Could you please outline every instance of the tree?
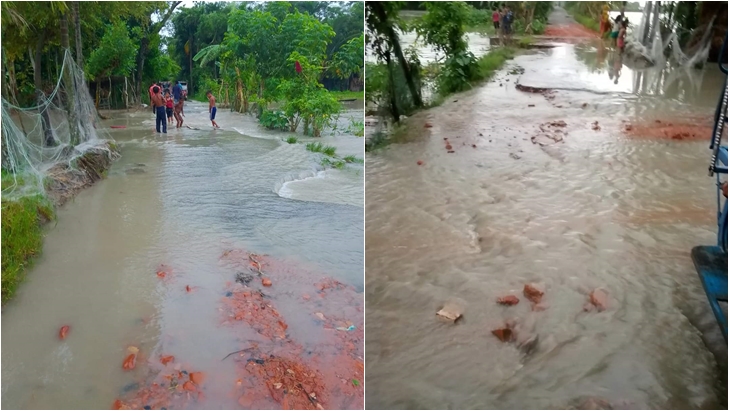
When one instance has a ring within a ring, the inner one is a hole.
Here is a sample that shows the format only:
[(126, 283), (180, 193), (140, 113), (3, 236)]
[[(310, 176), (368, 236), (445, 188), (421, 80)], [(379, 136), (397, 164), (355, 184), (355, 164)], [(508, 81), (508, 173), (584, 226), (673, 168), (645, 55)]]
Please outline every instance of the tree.
[(165, 5), (153, 11), (163, 13), (161, 20), (155, 23), (149, 24), (151, 21), (151, 13), (141, 27), (141, 33), (140, 44), (137, 56), (137, 66), (136, 70), (137, 74), (135, 88), (139, 102), (141, 104), (142, 88), (142, 75), (146, 58), (149, 51), (150, 41), (153, 36), (158, 36), (160, 31), (165, 25), (172, 15), (175, 9), (183, 1), (176, 1), (163, 4)]
[(82, 39), (81, 32), (81, 22), (79, 10), (79, 1), (75, 1), (71, 3), (73, 19), (74, 23), (75, 41), (76, 57), (76, 63), (79, 67), (79, 68), (83, 69), (84, 65), (83, 54)]
[(122, 22), (118, 22), (108, 26), (99, 46), (91, 54), (88, 61), (87, 70), (93, 80), (101, 77), (118, 76), (128, 76), (134, 68), (135, 64), (135, 60), (138, 50), (138, 45), (134, 43), (130, 37), (126, 24)]
[(392, 51), (405, 75), (405, 78), (415, 106), (419, 107), (423, 106), (420, 90), (416, 87), (414, 74), (411, 70), (406, 60), (399, 42), (399, 38), (394, 27), (398, 10), (403, 6), (402, 2), (366, 2), (367, 13), (366, 22), (371, 32), (376, 33), (372, 43), (379, 58), (383, 60), (389, 60), (389, 55)]
[(363, 32), (360, 36), (350, 40), (344, 45), (340, 49), (333, 57), (329, 69), (329, 71), (337, 77), (342, 78), (347, 78), (353, 74), (360, 73), (364, 59), (364, 45), (365, 37)]

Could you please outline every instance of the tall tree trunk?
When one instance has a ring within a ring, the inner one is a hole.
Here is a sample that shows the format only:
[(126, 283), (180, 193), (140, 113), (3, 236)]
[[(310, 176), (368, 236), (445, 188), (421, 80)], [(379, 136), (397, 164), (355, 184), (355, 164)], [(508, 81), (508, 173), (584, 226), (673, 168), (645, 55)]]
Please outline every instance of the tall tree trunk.
[(5, 50), (0, 50), (2, 62), (2, 81), (1, 85), (2, 89), (2, 95), (5, 100), (10, 101), (10, 96), (9, 89), (8, 85), (10, 76), (9, 73), (9, 66), (6, 57)]
[(401, 68), (404, 72), (407, 84), (411, 93), (415, 107), (420, 107), (423, 105), (420, 93), (417, 87), (416, 87), (414, 79), (400, 46), (398, 36), (390, 23), (386, 12), (381, 3), (377, 2), (370, 3), (372, 10), (385, 27), (385, 34), (388, 38), (389, 42)]
[(83, 58), (83, 52), (81, 30), (80, 20), (79, 5), (79, 1), (75, 1), (71, 3), (71, 7), (73, 16), (75, 32), (76, 63), (82, 70), (84, 65)]
[(43, 106), (46, 100), (46, 96), (42, 90), (42, 67), (41, 63), (42, 57), (42, 52), (45, 41), (45, 33), (41, 33), (36, 44), (33, 62), (34, 72), (34, 85), (36, 89), (36, 95), (37, 105), (39, 106), (43, 135), (43, 142), (44, 146), (49, 147), (57, 145), (55, 138), (54, 138), (47, 106)]
[(395, 89), (395, 82), (393, 70), (393, 66), (391, 60), (391, 55), (389, 49), (385, 55), (386, 62), (388, 70), (389, 78), (389, 88), (390, 106), (390, 110), (392, 115), (395, 122), (399, 122), (400, 116), (399, 109), (397, 103), (397, 95)]
[(191, 35), (188, 41), (189, 48), (188, 49), (189, 53), (188, 53), (190, 73), (188, 81), (188, 93), (194, 93), (193, 78), (193, 38)]
[(137, 104), (141, 104), (142, 92), (142, 81), (144, 65), (145, 61), (145, 57), (148, 51), (149, 41), (145, 35), (140, 42), (140, 46), (137, 58), (137, 70), (136, 68), (137, 75), (135, 83), (135, 88), (137, 93), (138, 99)]
[(17, 96), (17, 80), (15, 72), (15, 60), (11, 60), (7, 62), (9, 94), (11, 98), (9, 101), (13, 101), (15, 105), (18, 105)]
[[(69, 117), (69, 122), (70, 144), (74, 146), (78, 145), (80, 141), (80, 129), (75, 104), (75, 98), (77, 97), (75, 80), (71, 73), (71, 61), (69, 61), (62, 74), (63, 78), (66, 110)], [(71, 59), (70, 43), (68, 25), (68, 17), (66, 12), (62, 12), (60, 16), (61, 36), (61, 43), (63, 55), (63, 61), (65, 62), (66, 58)]]

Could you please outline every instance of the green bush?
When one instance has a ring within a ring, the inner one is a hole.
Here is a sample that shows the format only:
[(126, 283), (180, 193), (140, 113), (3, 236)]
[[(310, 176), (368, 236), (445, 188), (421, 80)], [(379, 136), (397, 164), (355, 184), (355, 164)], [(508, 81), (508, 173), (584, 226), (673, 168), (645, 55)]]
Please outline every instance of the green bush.
[(274, 111), (264, 110), (259, 119), (259, 123), (266, 128), (270, 130), (276, 130), (287, 131), (289, 122), (287, 116), (283, 112), (279, 111)]
[(444, 95), (464, 90), (470, 87), (470, 81), (474, 79), (477, 65), (477, 60), (471, 52), (467, 51), (461, 51), (446, 60), (442, 69), (438, 77), (438, 90), (440, 94)]
[(538, 19), (534, 19), (532, 22), (532, 30), (533, 34), (538, 35), (543, 34), (546, 28), (546, 24), (542, 21)]
[(318, 87), (306, 95), (305, 103), (302, 108), (302, 115), (305, 119), (306, 124), (311, 126), (313, 137), (320, 137), (322, 132), (325, 127), (331, 127), (334, 116), (341, 112), (341, 105), (333, 94), (322, 87)]
[(298, 141), (299, 140), (295, 137), (291, 136), (286, 139), (286, 142), (289, 144), (296, 144)]

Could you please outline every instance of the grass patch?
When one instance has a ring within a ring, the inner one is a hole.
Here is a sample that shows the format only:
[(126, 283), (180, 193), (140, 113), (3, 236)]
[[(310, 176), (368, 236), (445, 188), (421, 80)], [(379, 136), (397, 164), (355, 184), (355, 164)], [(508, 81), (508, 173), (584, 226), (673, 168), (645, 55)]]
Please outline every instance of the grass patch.
[(47, 199), (41, 195), (23, 197), (16, 201), (2, 201), (1, 229), (2, 241), (1, 245), (2, 257), (2, 302), (4, 303), (11, 299), (25, 275), (26, 270), (31, 266), (34, 258), (41, 253), (43, 239), (41, 225), (44, 221), (49, 221), (54, 219), (53, 207)]
[(323, 153), (328, 156), (334, 157), (336, 154), (336, 148), (332, 146), (324, 146), (322, 150)]
[(576, 3), (569, 3), (566, 8), (568, 12), (574, 19), (576, 21), (583, 26), (595, 32), (600, 33), (600, 22), (596, 19), (582, 14), (578, 11), (576, 7)]
[(321, 164), (326, 167), (330, 167), (338, 169), (342, 169), (346, 166), (346, 162), (342, 160), (336, 160), (338, 159), (333, 160), (329, 158), (326, 157), (321, 160)]
[(345, 100), (354, 99), (363, 100), (365, 95), (363, 91), (329, 91), (337, 100)]
[(318, 142), (315, 143), (311, 142), (306, 144), (306, 148), (308, 151), (315, 152), (322, 152), (323, 148), (323, 144)]
[(322, 153), (328, 156), (334, 157), (336, 153), (336, 148), (332, 146), (324, 145), (319, 142), (313, 143), (315, 142), (311, 142), (306, 144), (306, 149), (311, 152)]
[(1, 179), (0, 186), (2, 190), (12, 187), (15, 185), (18, 187), (21, 187), (25, 185), (25, 181), (23, 177), (19, 175), (7, 172), (6, 170), (1, 170), (0, 175)]
[(360, 137), (364, 136), (364, 122), (362, 121), (357, 121), (351, 118), (350, 123), (350, 124), (346, 131), (347, 132), (352, 134), (358, 137)]
[(292, 137), (288, 137), (285, 141), (289, 144), (295, 144), (299, 141), (298, 140), (296, 137), (290, 136)]
[(343, 158), (344, 161), (348, 163), (357, 163), (362, 164), (364, 163), (364, 159), (360, 159), (353, 155), (348, 155)]
[(573, 18), (579, 23), (585, 27), (595, 32), (600, 32), (600, 26), (599, 22), (587, 16), (582, 15), (577, 13), (573, 13)]
[(506, 61), (513, 58), (515, 54), (515, 49), (508, 47), (500, 47), (492, 51), (478, 59), (478, 69), (474, 79), (476, 81), (485, 81), (491, 78), (495, 72), (502, 68)]
[(530, 36), (524, 36), (526, 37), (521, 37), (516, 45), (520, 48), (527, 48), (534, 43), (534, 38)]

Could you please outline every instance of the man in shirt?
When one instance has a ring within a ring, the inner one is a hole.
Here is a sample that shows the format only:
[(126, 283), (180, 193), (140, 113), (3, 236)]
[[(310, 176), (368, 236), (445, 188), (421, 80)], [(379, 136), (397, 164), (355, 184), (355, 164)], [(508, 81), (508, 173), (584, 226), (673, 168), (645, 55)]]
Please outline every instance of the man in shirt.
[(180, 84), (180, 83), (179, 79), (173, 87), (172, 92), (174, 101), (174, 105), (178, 103), (182, 96), (182, 88)]
[(502, 18), (501, 29), (506, 38), (507, 41), (510, 40), (511, 36), (512, 29), (511, 28), (513, 20), (513, 13), (509, 6), (505, 6), (504, 13)]

